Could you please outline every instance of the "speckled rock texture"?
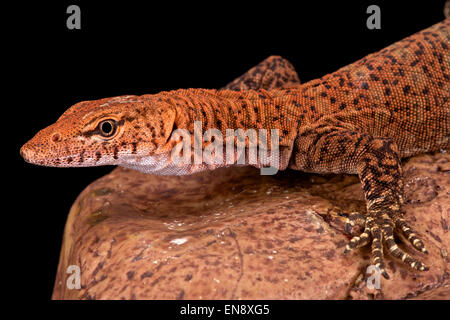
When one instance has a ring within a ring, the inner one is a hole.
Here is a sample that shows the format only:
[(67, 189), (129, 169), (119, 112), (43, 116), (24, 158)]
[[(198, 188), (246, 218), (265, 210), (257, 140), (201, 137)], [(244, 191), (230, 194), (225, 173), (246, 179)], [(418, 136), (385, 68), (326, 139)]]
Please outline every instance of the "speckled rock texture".
[[(52, 299), (450, 299), (450, 277), (448, 252), (450, 248), (450, 156), (446, 154), (429, 154), (412, 158), (404, 163), (407, 204), (404, 209), (406, 220), (418, 231), (430, 253), (426, 255), (416, 252), (409, 244), (401, 243), (401, 247), (426, 263), (431, 269), (427, 272), (414, 271), (387, 256), (387, 261), (390, 280), (381, 279), (381, 290), (367, 289), (365, 268), (369, 265), (369, 250), (365, 248), (343, 255), (344, 248), (350, 236), (344, 233), (340, 215), (356, 211), (365, 212), (362, 190), (357, 177), (346, 175), (323, 176), (293, 171), (285, 171), (273, 176), (260, 176), (259, 170), (249, 167), (226, 168), (189, 176), (171, 177), (146, 175), (133, 171), (119, 168), (88, 186), (73, 204), (66, 225), (58, 270)], [(81, 289), (67, 289), (67, 267), (71, 265), (78, 265), (81, 271)]]

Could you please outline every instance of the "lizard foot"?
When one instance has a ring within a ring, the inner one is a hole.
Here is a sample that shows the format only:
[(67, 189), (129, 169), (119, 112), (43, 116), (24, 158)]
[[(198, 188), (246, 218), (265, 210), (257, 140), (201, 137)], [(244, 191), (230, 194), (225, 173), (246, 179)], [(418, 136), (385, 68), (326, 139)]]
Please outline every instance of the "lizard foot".
[[(394, 229), (401, 230), (402, 234), (408, 239), (416, 250), (427, 253), (422, 241), (418, 238), (416, 234), (402, 218), (396, 219), (395, 223), (387, 214), (381, 214), (381, 216), (375, 215), (369, 215), (365, 220), (365, 227), (363, 232), (359, 235), (353, 237), (347, 245), (344, 253), (349, 252), (350, 250), (364, 246), (371, 242), (372, 258), (372, 264), (379, 268), (382, 275), (387, 279), (390, 279), (385, 269), (385, 264), (383, 254), (383, 240), (390, 254), (412, 268), (421, 271), (425, 271), (429, 269), (420, 261), (410, 256), (398, 247), (394, 239)], [(362, 217), (355, 214), (351, 219), (349, 215), (348, 225), (352, 226), (356, 221), (360, 221)]]

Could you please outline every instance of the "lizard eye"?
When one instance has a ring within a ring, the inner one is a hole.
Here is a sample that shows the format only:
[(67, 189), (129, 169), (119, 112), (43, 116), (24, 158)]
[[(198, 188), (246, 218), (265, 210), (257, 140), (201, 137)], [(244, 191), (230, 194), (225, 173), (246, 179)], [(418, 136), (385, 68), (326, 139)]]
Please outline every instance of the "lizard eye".
[(117, 128), (116, 123), (114, 120), (104, 120), (99, 123), (98, 128), (101, 135), (101, 136), (106, 137), (111, 137), (115, 132)]

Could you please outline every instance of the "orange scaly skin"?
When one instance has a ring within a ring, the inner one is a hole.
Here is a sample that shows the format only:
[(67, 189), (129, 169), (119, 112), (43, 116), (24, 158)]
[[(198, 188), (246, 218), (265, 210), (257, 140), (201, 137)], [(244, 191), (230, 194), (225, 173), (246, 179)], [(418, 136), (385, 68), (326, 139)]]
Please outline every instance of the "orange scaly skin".
[[(403, 202), (403, 184), (400, 158), (425, 152), (449, 149), (450, 125), (449, 37), (450, 18), (442, 22), (366, 57), (331, 74), (301, 85), (291, 64), (280, 57), (271, 57), (228, 85), (224, 90), (186, 89), (141, 96), (125, 96), (78, 103), (66, 111), (56, 123), (42, 130), (20, 150), (27, 162), (50, 166), (76, 166), (119, 165), (150, 173), (161, 174), (188, 174), (221, 166), (202, 164), (182, 165), (172, 162), (170, 153), (177, 142), (170, 139), (173, 129), (183, 128), (193, 132), (194, 120), (202, 121), (203, 131), (215, 127), (225, 133), (225, 129), (280, 129), (280, 171), (286, 168), (319, 173), (347, 173), (359, 175), (367, 203), (367, 215), (353, 214), (348, 217), (348, 227), (363, 223), (365, 232), (351, 239), (345, 251), (369, 244), (372, 246), (372, 261), (387, 278), (382, 248), (384, 243), (390, 254), (417, 270), (428, 270), (424, 264), (402, 251), (394, 242), (394, 231), (403, 233), (417, 250), (426, 252), (423, 243), (403, 219), (401, 209)], [(210, 142), (203, 142), (203, 149)]]

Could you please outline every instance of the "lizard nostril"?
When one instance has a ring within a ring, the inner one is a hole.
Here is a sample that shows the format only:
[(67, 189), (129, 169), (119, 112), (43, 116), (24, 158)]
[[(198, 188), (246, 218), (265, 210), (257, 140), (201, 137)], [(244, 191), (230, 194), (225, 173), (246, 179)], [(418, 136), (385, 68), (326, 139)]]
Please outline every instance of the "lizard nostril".
[(51, 138), (52, 141), (56, 143), (61, 141), (61, 135), (58, 133), (54, 133)]

